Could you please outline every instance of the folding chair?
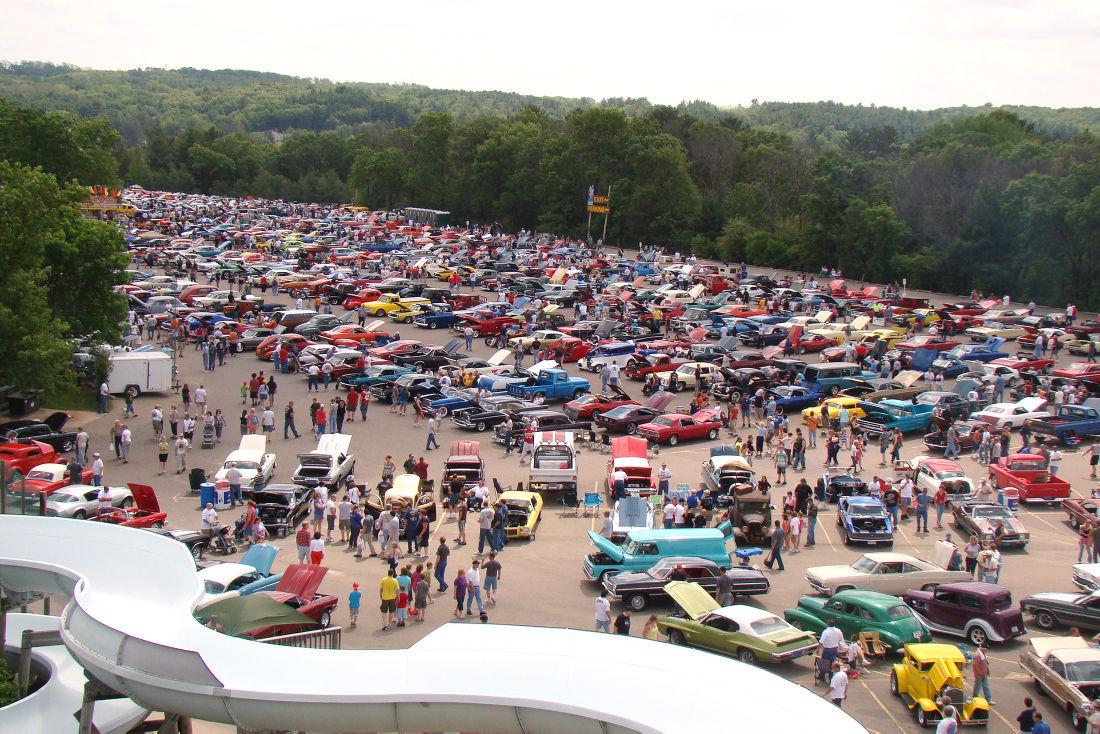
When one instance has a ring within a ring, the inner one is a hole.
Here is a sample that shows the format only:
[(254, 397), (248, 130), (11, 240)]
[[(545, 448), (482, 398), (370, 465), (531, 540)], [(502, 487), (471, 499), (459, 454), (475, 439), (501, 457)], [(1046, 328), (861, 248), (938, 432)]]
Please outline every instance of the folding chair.
[(880, 639), (878, 630), (863, 630), (859, 633), (858, 644), (868, 658), (885, 657), (889, 650), (887, 646)]
[(592, 516), (598, 515), (599, 509), (602, 503), (602, 496), (597, 492), (586, 492), (584, 498), (584, 516), (586, 517), (590, 516), (588, 511), (592, 510)]
[(564, 509), (561, 515), (562, 517), (569, 516), (579, 516), (579, 504), (577, 494), (575, 489), (567, 489), (562, 491), (561, 499)]

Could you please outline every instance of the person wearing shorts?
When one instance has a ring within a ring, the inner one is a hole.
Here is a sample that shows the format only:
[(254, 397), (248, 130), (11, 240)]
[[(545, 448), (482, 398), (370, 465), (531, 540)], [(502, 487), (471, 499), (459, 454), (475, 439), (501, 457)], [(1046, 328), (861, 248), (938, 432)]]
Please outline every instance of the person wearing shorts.
[(383, 623), (382, 630), (387, 630), (393, 621), (397, 605), (397, 597), (399, 590), (395, 571), (391, 568), (388, 572), (387, 576), (381, 580), (379, 589), (380, 601), (380, 611), (382, 615)]

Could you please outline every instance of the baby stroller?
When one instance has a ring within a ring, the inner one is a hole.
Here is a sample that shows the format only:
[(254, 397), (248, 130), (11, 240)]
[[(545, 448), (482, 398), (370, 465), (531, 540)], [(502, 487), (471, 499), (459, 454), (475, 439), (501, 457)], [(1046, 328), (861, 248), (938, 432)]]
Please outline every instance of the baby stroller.
[(233, 541), (236, 529), (228, 526), (220, 526), (216, 531), (212, 537), (209, 544), (209, 549), (213, 552), (225, 555), (236, 553), (236, 546)]
[(215, 429), (213, 423), (206, 423), (203, 427), (203, 434), (201, 447), (204, 449), (213, 449), (215, 444)]

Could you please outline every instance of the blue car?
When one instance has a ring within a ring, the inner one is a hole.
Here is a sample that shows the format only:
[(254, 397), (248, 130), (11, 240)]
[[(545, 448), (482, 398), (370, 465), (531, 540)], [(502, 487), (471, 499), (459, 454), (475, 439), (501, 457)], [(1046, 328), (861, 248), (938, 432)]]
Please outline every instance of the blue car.
[(449, 387), (443, 390), (443, 396), (433, 400), (427, 405), (440, 419), (455, 411), (478, 407), (476, 399), (477, 391), (473, 389)]
[(439, 310), (428, 313), (423, 313), (417, 316), (413, 319), (413, 323), (418, 326), (426, 327), (430, 329), (449, 329), (459, 320), (459, 314), (448, 310)]
[(346, 376), (340, 380), (339, 386), (348, 389), (352, 387), (367, 388), (382, 382), (392, 382), (403, 375), (413, 372), (413, 368), (395, 365), (380, 365), (368, 368), (365, 372)]
[(890, 517), (880, 499), (870, 496), (841, 496), (838, 501), (837, 523), (840, 528), (841, 535), (845, 544), (864, 543), (871, 545), (882, 544), (889, 545), (893, 543), (893, 525)]
[(778, 409), (782, 411), (799, 410), (816, 405), (827, 396), (823, 393), (816, 391), (809, 387), (793, 385), (782, 385), (767, 391), (766, 400), (774, 398)]

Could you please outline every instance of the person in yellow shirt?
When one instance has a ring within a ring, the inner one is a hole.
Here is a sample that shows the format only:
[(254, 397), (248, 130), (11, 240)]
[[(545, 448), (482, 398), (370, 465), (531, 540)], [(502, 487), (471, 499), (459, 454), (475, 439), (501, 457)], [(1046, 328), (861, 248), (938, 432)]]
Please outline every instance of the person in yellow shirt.
[(397, 605), (397, 598), (399, 591), (399, 585), (396, 578), (394, 569), (390, 568), (386, 577), (381, 580), (379, 589), (380, 599), (381, 600), (380, 609), (383, 621), (382, 631), (388, 630), (393, 621)]

